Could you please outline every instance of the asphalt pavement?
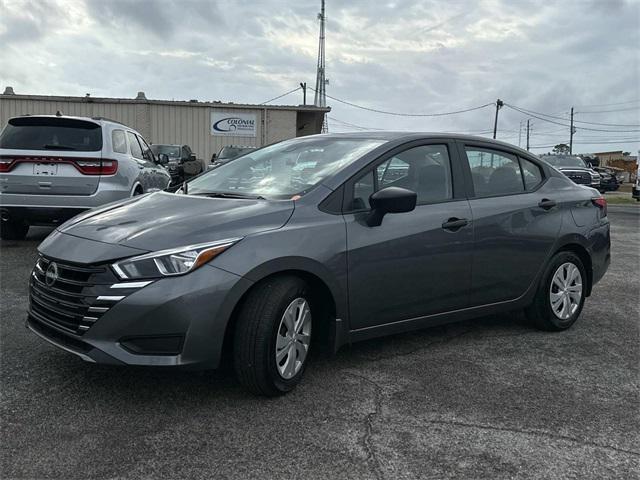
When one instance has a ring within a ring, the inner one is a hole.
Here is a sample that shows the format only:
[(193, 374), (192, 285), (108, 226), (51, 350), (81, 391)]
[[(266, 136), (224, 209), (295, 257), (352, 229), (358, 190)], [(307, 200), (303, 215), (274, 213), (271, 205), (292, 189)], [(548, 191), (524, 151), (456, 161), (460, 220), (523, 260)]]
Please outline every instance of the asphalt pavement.
[(28, 241), (0, 243), (0, 350), (1, 478), (122, 479), (303, 478), (307, 479), (522, 478), (639, 478), (640, 463), (640, 207), (611, 206), (613, 262), (606, 276), (595, 288), (578, 322), (568, 332), (548, 333), (534, 330), (520, 313), (485, 318), (356, 344), (329, 358), (313, 358), (302, 383), (292, 394), (276, 399), (254, 398), (237, 385), (231, 371), (192, 373), (96, 366), (49, 345), (24, 329), (28, 277), (36, 257), (36, 246), (48, 234), (46, 229), (33, 229)]

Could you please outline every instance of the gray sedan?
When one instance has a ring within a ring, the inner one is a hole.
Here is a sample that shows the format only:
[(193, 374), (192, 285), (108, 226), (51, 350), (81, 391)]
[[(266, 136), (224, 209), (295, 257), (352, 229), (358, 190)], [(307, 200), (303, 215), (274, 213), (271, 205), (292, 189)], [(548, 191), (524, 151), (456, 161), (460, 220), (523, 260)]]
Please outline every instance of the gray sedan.
[(231, 352), (239, 381), (253, 392), (273, 396), (292, 390), (302, 379), (310, 350), (321, 346), (334, 352), (350, 342), (516, 309), (524, 309), (537, 327), (557, 331), (568, 329), (578, 318), (586, 299), (610, 263), (609, 224), (605, 200), (593, 188), (577, 185), (545, 162), (509, 144), (474, 137), (442, 134), (364, 133), (301, 137), (262, 148), (189, 181), (187, 191), (149, 193), (82, 214), (56, 229), (39, 247), (40, 255), (30, 280), (31, 299), (27, 325), (36, 335), (91, 362), (128, 365), (217, 368), (223, 351)]

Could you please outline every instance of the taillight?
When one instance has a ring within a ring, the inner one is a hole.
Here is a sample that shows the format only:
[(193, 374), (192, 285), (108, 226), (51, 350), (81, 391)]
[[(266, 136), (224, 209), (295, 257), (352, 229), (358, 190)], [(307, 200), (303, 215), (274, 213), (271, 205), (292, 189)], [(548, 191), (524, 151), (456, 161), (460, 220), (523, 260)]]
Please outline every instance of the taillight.
[(118, 164), (117, 160), (111, 159), (89, 158), (65, 157), (41, 156), (0, 156), (0, 173), (6, 173), (13, 169), (14, 166), (20, 163), (72, 164), (80, 173), (86, 175), (112, 175), (116, 173), (118, 168)]
[(592, 203), (601, 210), (602, 216), (603, 217), (607, 216), (607, 203), (606, 199), (602, 196), (598, 197), (595, 197), (591, 199)]
[(16, 160), (12, 157), (6, 157), (2, 156), (1, 158), (0, 156), (0, 173), (6, 172), (10, 171), (13, 166)]
[(117, 160), (107, 159), (80, 159), (73, 162), (77, 169), (82, 173), (86, 175), (111, 175), (117, 173), (118, 164)]

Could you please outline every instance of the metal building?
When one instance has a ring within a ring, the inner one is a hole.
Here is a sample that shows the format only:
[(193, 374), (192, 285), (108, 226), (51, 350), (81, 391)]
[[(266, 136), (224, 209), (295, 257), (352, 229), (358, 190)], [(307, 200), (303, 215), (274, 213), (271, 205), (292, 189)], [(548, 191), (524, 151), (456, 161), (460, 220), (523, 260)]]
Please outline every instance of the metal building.
[(109, 118), (129, 126), (140, 132), (149, 142), (160, 144), (189, 144), (198, 157), (207, 161), (225, 145), (255, 146), (259, 147), (294, 137), (320, 133), (324, 116), (330, 109), (306, 105), (291, 106), (281, 105), (259, 105), (213, 102), (150, 100), (140, 91), (135, 99), (113, 98), (25, 95), (16, 95), (10, 86), (0, 96), (0, 128), (4, 127), (9, 118), (29, 114), (54, 114), (58, 111), (65, 115)]

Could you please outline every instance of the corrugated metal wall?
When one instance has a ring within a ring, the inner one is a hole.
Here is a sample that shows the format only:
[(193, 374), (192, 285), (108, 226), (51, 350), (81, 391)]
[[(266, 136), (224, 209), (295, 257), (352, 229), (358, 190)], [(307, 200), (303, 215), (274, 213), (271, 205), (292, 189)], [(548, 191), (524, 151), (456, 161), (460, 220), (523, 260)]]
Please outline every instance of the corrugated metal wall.
[[(99, 116), (116, 120), (137, 130), (151, 143), (166, 143), (189, 144), (198, 157), (207, 161), (225, 145), (259, 146), (266, 145), (285, 139), (296, 137), (298, 112), (295, 107), (291, 109), (253, 108), (229, 108), (223, 104), (219, 107), (210, 104), (168, 103), (141, 101), (116, 101), (110, 102), (106, 99), (97, 100), (68, 97), (61, 99), (54, 97), (50, 100), (36, 99), (25, 96), (0, 95), (0, 124), (3, 128), (9, 118), (26, 114), (54, 114), (59, 111), (66, 115), (94, 117)], [(245, 113), (255, 114), (257, 122), (256, 137), (231, 136), (227, 137), (211, 135), (211, 114), (213, 110), (232, 114)], [(304, 114), (321, 116), (323, 112), (305, 112)], [(320, 132), (305, 132), (305, 134)]]

